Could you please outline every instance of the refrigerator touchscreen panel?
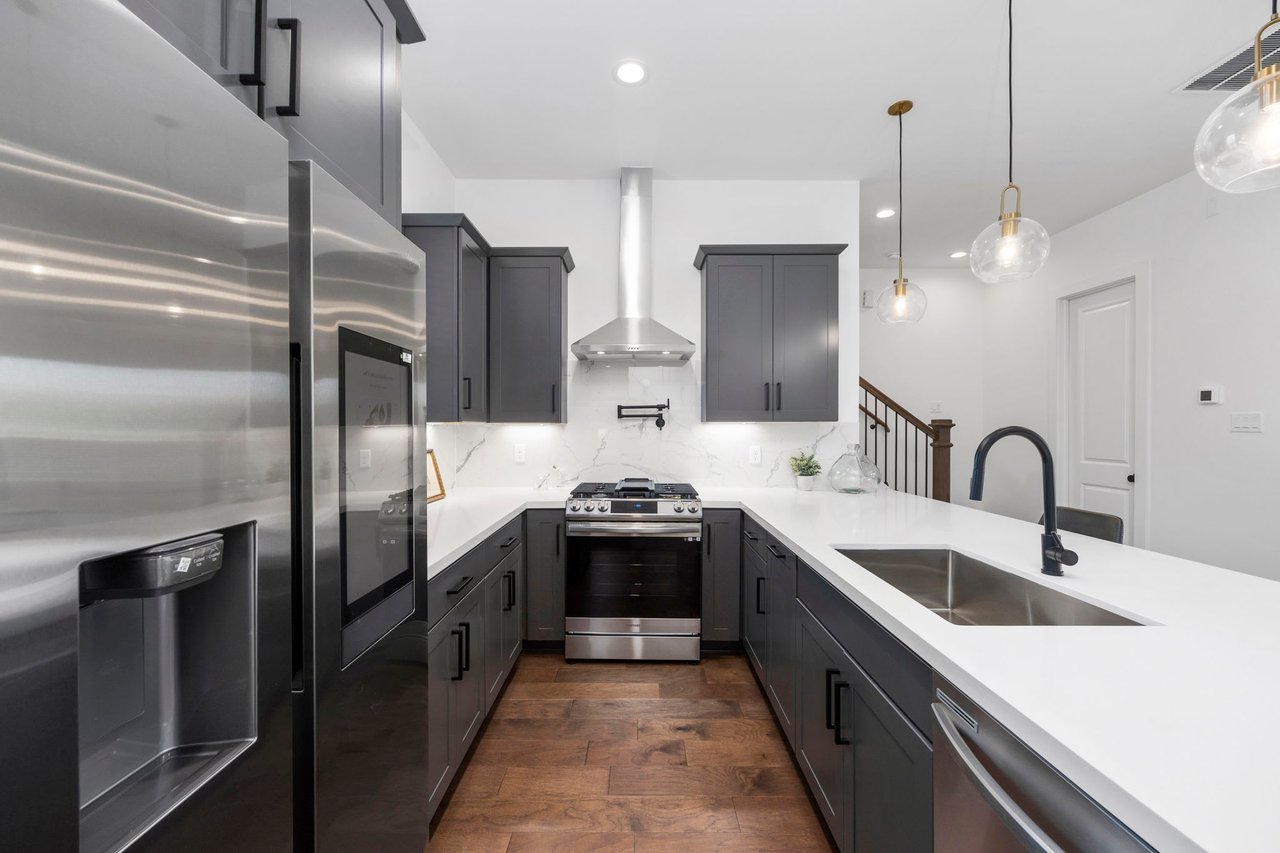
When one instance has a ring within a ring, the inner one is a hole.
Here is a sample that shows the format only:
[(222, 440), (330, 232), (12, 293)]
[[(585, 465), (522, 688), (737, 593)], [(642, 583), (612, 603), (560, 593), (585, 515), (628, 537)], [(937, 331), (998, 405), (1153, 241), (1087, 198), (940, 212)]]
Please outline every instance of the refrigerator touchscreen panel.
[(412, 355), (400, 347), (345, 328), (339, 328), (340, 373), (339, 382), (340, 439), (339, 446), (343, 625), (348, 625), (368, 613), (412, 580), (412, 502), (413, 496)]

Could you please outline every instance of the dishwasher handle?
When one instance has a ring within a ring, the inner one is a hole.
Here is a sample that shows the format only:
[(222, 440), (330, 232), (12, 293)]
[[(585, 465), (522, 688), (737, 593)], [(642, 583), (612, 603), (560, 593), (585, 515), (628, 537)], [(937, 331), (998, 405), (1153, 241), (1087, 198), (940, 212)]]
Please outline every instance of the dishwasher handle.
[[(1063, 849), (1027, 814), (1001, 786), (976, 756), (962, 736), (947, 705), (940, 701), (932, 704), (932, 710), (940, 731), (944, 735), (945, 745), (954, 755), (971, 782), (1012, 833), (1030, 850), (1039, 853), (1064, 853)], [(939, 692), (939, 699), (946, 695)]]

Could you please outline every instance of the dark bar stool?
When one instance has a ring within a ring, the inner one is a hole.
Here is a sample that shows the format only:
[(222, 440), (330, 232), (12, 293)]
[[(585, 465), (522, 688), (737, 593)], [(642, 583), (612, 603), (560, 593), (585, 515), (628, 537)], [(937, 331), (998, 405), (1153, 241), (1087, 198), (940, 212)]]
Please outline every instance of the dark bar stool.
[[(1123, 519), (1115, 515), (1075, 508), (1058, 506), (1057, 511), (1058, 529), (1117, 543), (1123, 543)], [(1043, 524), (1043, 515), (1039, 522)]]

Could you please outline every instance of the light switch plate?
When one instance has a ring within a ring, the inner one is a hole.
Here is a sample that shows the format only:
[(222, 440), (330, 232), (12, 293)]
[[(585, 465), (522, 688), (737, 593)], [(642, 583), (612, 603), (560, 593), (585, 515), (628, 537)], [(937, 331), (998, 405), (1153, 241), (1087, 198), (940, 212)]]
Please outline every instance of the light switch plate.
[(864, 289), (861, 293), (861, 309), (868, 310), (874, 308), (876, 295), (871, 289)]
[(527, 461), (527, 452), (525, 444), (515, 444), (513, 447), (513, 458), (515, 463), (522, 464)]
[(748, 456), (750, 465), (760, 465), (762, 462), (762, 455), (761, 446), (757, 445), (753, 445), (749, 447)]
[(1263, 412), (1232, 412), (1231, 416), (1230, 425), (1231, 432), (1242, 433), (1263, 433)]

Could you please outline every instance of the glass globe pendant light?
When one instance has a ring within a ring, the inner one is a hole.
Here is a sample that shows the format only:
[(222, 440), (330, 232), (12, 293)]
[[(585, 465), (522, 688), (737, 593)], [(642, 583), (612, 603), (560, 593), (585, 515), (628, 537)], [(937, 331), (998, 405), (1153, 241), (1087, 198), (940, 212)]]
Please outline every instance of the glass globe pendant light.
[(1262, 41), (1266, 31), (1280, 24), (1276, 1), (1272, 1), (1272, 17), (1256, 34), (1254, 48), (1254, 75), (1251, 83), (1227, 99), (1207, 118), (1196, 139), (1194, 157), (1197, 171), (1208, 184), (1220, 190), (1233, 193), (1246, 193), (1280, 187), (1280, 65), (1262, 66)]
[[(1012, 282), (1029, 278), (1042, 268), (1049, 254), (1050, 242), (1048, 233), (1040, 223), (1023, 216), (1021, 209), (1021, 188), (1013, 181), (1013, 0), (1008, 1), (1009, 35), (1008, 58), (1009, 152), (1009, 181), (1001, 193), (1000, 211), (997, 221), (982, 231), (973, 243), (969, 256), (971, 271), (981, 280), (987, 283)], [(1006, 201), (1010, 190), (1014, 191), (1014, 205), (1012, 210), (1006, 210)]]
[(923, 290), (906, 279), (903, 272), (903, 222), (904, 218), (903, 201), (903, 115), (912, 109), (914, 103), (908, 99), (893, 103), (887, 112), (898, 119), (899, 138), (898, 155), (899, 166), (898, 175), (898, 277), (880, 293), (876, 301), (876, 314), (881, 323), (893, 325), (918, 323), (927, 309), (927, 299)]

